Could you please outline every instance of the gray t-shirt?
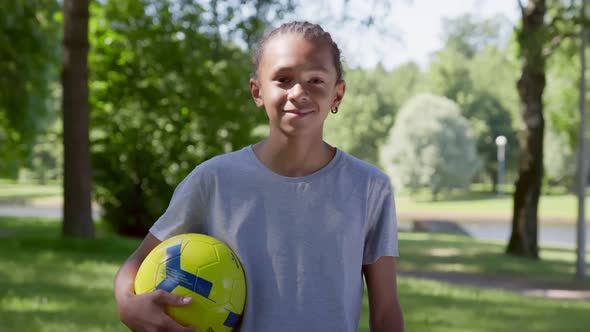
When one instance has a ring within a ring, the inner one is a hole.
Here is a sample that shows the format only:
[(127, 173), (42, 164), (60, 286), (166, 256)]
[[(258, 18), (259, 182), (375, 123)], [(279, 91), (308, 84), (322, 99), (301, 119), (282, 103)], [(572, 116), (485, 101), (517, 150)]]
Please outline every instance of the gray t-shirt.
[(374, 263), (380, 256), (397, 256), (397, 227), (392, 189), (388, 177), (374, 166), (353, 157), (338, 149), (334, 158), (319, 171), (304, 177), (287, 177), (276, 174), (261, 163), (250, 146), (240, 150), (213, 158), (196, 167), (177, 187), (168, 208), (149, 231), (161, 241), (181, 233), (194, 232), (208, 234), (225, 242), (235, 251), (243, 264), (247, 281), (247, 299), (240, 332), (274, 332), (329, 331), (352, 332), (357, 330), (363, 295), (362, 265)]

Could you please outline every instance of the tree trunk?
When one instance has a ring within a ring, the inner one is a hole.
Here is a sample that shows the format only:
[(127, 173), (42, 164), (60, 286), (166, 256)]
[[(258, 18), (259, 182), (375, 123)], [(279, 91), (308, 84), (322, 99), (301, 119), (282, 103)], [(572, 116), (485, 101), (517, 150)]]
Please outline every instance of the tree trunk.
[(546, 39), (544, 30), (545, 0), (528, 0), (527, 7), (523, 8), (522, 29), (519, 34), (519, 42), (522, 65), (522, 73), (517, 85), (520, 101), (521, 114), (524, 124), (524, 130), (521, 137), (519, 170), (514, 197), (512, 224), (512, 232), (506, 253), (538, 259), (538, 204), (541, 191), (543, 170), (543, 146), (544, 124), (542, 97), (545, 86), (545, 61), (543, 50)]
[(496, 169), (492, 169), (488, 170), (488, 176), (490, 177), (492, 184), (491, 194), (497, 194), (498, 192), (498, 174), (497, 167)]
[(91, 213), (91, 177), (89, 143), (89, 116), (87, 59), (89, 46), (88, 37), (89, 0), (64, 0), (64, 16), (63, 67), (62, 77), (63, 91), (63, 132), (64, 154), (64, 218), (62, 231), (64, 235), (90, 237), (94, 236), (94, 230)]

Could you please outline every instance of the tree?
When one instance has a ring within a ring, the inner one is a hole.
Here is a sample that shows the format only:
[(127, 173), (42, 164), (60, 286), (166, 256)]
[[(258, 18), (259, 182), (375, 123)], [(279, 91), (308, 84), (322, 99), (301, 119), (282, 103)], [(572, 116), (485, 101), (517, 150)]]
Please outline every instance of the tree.
[(380, 66), (374, 69), (366, 70), (359, 69), (347, 71), (345, 77), (347, 84), (347, 92), (340, 109), (339, 113), (328, 117), (324, 130), (326, 141), (355, 156), (372, 163), (378, 163), (378, 150), (391, 126), (399, 104), (396, 100), (396, 94), (410, 92), (413, 88), (412, 73), (407, 74), (408, 81), (404, 82), (403, 88), (394, 86), (394, 80), (399, 80), (399, 71), (387, 72)]
[(510, 106), (510, 101), (516, 99), (516, 93), (511, 89), (506, 91), (507, 84), (513, 76), (511, 71), (514, 67), (509, 59), (504, 56), (506, 51), (499, 48), (501, 44), (480, 44), (486, 42), (491, 43), (497, 40), (488, 35), (478, 36), (477, 32), (484, 29), (490, 22), (477, 23), (468, 19), (469, 15), (456, 20), (447, 21), (447, 27), (453, 34), (446, 37), (447, 43), (444, 48), (435, 53), (434, 58), (427, 73), (427, 86), (436, 94), (442, 95), (454, 101), (459, 105), (462, 115), (469, 120), (474, 135), (477, 139), (478, 154), (482, 157), (483, 166), (477, 178), (481, 181), (486, 179), (493, 184), (492, 191), (496, 192), (497, 174), (497, 148), (495, 142), (495, 138), (500, 135), (506, 136), (510, 143), (507, 150), (508, 168), (515, 167), (517, 156), (518, 146)]
[(521, 137), (519, 171), (514, 197), (511, 238), (506, 249), (506, 253), (538, 259), (538, 242), (537, 238), (538, 218), (537, 212), (542, 183), (544, 153), (543, 149), (545, 122), (543, 111), (543, 96), (546, 84), (546, 63), (548, 58), (565, 40), (574, 35), (574, 30), (581, 24), (586, 24), (585, 20), (580, 17), (577, 5), (574, 1), (568, 3), (558, 0), (551, 0), (548, 7), (545, 0), (529, 0), (525, 8), (522, 2), (518, 1), (522, 16), (521, 25), (516, 31), (522, 68), (521, 75), (517, 83), (517, 89), (519, 94), (521, 114), (524, 128)]
[(491, 45), (495, 45), (499, 47), (504, 47), (510, 35), (510, 31), (505, 28), (510, 26), (507, 18), (500, 15), (484, 20), (480, 20), (474, 17), (470, 14), (465, 14), (455, 18), (444, 18), (442, 26), (443, 28), (443, 38), (445, 42), (445, 48), (455, 49), (468, 59), (475, 57), (480, 52)]
[(54, 14), (60, 9), (56, 0), (13, 0), (0, 2), (0, 73), (0, 143), (0, 177), (17, 178), (20, 167), (28, 163), (38, 132), (43, 131), (50, 122), (50, 108), (50, 81), (57, 76), (58, 60), (57, 44), (59, 25), (54, 19)]
[(62, 231), (64, 235), (91, 237), (95, 234), (91, 213), (91, 184), (89, 142), (88, 72), (87, 63), (89, 45), (88, 40), (89, 0), (64, 0), (63, 70), (62, 74), (63, 94), (63, 132), (64, 154), (64, 218)]
[(543, 115), (543, 91), (546, 83), (545, 66), (546, 58), (543, 52), (548, 39), (546, 31), (547, 27), (545, 22), (546, 6), (545, 0), (529, 0), (525, 8), (519, 1), (522, 14), (522, 25), (518, 31), (518, 41), (522, 66), (522, 72), (517, 84), (517, 89), (519, 94), (521, 111), (524, 128), (522, 134), (518, 176), (513, 200), (512, 233), (506, 251), (510, 254), (538, 259), (538, 241), (537, 237), (538, 219), (538, 204), (541, 191), (543, 172), (543, 142), (545, 122)]
[(511, 114), (504, 107), (503, 103), (494, 95), (485, 91), (481, 92), (477, 91), (464, 107), (462, 113), (470, 122), (474, 137), (477, 139), (477, 151), (483, 162), (481, 170), (487, 177), (493, 185), (492, 192), (496, 192), (497, 188), (497, 172), (498, 168), (497, 155), (497, 147), (495, 143), (496, 136), (505, 136), (509, 143), (506, 153), (508, 165), (513, 165), (517, 159), (516, 155), (518, 147), (516, 131), (512, 128), (512, 121)]
[[(220, 4), (216, 1), (194, 3), (190, 1), (132, 0), (114, 0), (94, 4), (91, 31), (93, 49), (90, 55), (91, 73), (92, 137), (92, 154), (96, 199), (103, 209), (105, 220), (120, 234), (143, 237), (156, 219), (165, 211), (175, 186), (197, 165), (214, 156), (237, 149), (254, 142), (253, 129), (265, 122), (265, 113), (255, 108), (247, 83), (251, 67), (249, 54), (236, 46), (237, 41), (230, 34), (250, 41), (250, 34), (258, 34), (267, 22), (254, 10), (235, 17), (231, 24), (236, 30), (226, 34), (220, 25), (230, 14), (239, 10), (240, 2)], [(266, 7), (277, 2), (258, 1), (253, 9)]]
[(408, 63), (395, 68), (392, 72), (385, 71), (381, 65), (373, 69), (364, 70), (360, 69), (353, 70), (346, 72), (347, 91), (339, 113), (328, 117), (324, 131), (326, 141), (359, 158), (374, 164), (379, 164), (379, 150), (393, 123), (394, 118), (399, 106), (415, 93), (421, 78), (421, 74), (416, 64)]
[(476, 150), (476, 140), (471, 134), (468, 121), (462, 116), (456, 103), (444, 97), (429, 95), (419, 95), (410, 99), (401, 109), (381, 151), (381, 162), (386, 171), (390, 175), (395, 186), (402, 188), (416, 189), (424, 187), (429, 188), (434, 199), (441, 191), (455, 188), (463, 188), (469, 185), (473, 176), (480, 165)]
[(461, 108), (465, 105), (473, 93), (473, 83), (469, 71), (468, 63), (469, 59), (460, 51), (452, 47), (448, 47), (436, 52), (427, 72), (427, 85), (432, 93), (446, 97), (456, 102)]

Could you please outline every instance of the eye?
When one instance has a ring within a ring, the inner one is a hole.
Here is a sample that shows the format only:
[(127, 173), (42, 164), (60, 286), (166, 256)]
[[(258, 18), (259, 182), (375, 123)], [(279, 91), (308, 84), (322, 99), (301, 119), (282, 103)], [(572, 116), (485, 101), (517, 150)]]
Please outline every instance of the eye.
[(321, 78), (313, 78), (309, 80), (309, 83), (314, 84), (320, 84), (324, 82)]
[(276, 82), (283, 84), (291, 82), (290, 81), (290, 79), (286, 77), (278, 77), (274, 79)]

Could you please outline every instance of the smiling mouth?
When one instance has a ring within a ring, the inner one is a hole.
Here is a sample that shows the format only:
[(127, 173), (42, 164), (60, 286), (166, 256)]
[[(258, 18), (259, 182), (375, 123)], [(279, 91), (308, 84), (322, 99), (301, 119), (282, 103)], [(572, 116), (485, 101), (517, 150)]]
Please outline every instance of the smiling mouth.
[(289, 110), (285, 110), (284, 112), (286, 113), (298, 115), (306, 115), (314, 112), (312, 111), (305, 111)]

